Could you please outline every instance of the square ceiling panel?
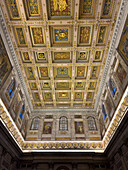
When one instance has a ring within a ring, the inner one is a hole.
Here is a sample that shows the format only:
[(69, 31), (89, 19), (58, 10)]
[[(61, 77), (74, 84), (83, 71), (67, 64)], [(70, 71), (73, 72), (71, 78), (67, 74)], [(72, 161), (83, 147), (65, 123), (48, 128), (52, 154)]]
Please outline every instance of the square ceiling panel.
[(7, 22), (8, 28), (16, 54), (31, 102), (34, 109), (61, 108), (72, 108), (93, 109), (96, 101), (99, 88), (103, 73), (106, 60), (108, 53), (109, 46), (111, 43), (114, 27), (117, 15), (117, 10), (119, 6), (115, 1), (105, 0), (99, 2), (98, 0), (50, 0), (45, 1), (37, 0), (25, 0), (21, 1), (17, 0), (0, 1)]

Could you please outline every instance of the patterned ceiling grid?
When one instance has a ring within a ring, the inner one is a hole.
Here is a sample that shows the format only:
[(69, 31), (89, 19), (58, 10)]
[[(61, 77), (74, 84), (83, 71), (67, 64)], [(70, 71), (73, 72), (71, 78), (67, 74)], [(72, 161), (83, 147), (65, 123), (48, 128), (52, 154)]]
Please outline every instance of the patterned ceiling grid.
[(98, 0), (49, 0), (45, 1), (37, 0), (5, 0), (0, 2), (3, 10), (9, 31), (17, 56), (31, 100), (34, 109), (49, 108), (94, 108), (99, 86), (102, 76), (114, 28), (121, 0)]

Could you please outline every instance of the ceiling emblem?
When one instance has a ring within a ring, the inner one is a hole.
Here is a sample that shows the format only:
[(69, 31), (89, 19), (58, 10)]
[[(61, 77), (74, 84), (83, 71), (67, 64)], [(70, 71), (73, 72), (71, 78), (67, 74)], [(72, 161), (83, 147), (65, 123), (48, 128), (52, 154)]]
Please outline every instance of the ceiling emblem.
[(76, 67), (77, 72), (76, 73), (76, 78), (86, 78), (86, 67), (84, 66), (80, 66)]
[(35, 51), (35, 58), (37, 63), (47, 63), (47, 53), (45, 52), (39, 52)]
[(92, 101), (94, 96), (94, 92), (89, 92), (88, 91), (86, 100), (88, 101)]
[(91, 77), (89, 78), (93, 79), (97, 79), (98, 78), (99, 70), (99, 66), (93, 66), (91, 70)]
[(66, 63), (71, 62), (72, 57), (72, 53), (70, 52), (52, 52), (52, 54), (53, 62), (55, 63), (68, 62)]
[(77, 53), (77, 62), (88, 62), (89, 60), (89, 51), (81, 51)]
[(92, 24), (91, 26), (87, 25), (89, 26), (80, 26), (79, 29), (79, 34), (78, 41), (79, 39), (78, 44), (79, 45), (91, 45), (92, 33)]
[(84, 90), (85, 88), (85, 82), (76, 82), (75, 85), (75, 89), (78, 90)]
[(66, 92), (58, 92), (57, 94), (56, 92), (56, 97), (57, 101), (66, 101), (64, 100), (69, 101), (71, 97), (70, 98), (71, 94), (72, 93)]
[(66, 19), (71, 18), (69, 19), (73, 18), (73, 10), (74, 0), (48, 0), (48, 11), (49, 19), (53, 19), (68, 18)]
[(44, 94), (43, 92), (44, 101), (52, 101), (52, 93), (50, 92), (45, 92)]
[(71, 83), (67, 82), (56, 82), (55, 88), (58, 89), (71, 89)]
[(51, 33), (51, 42), (52, 46), (71, 46), (72, 42), (72, 26), (66, 27), (67, 26), (59, 27), (61, 26), (56, 27), (52, 27), (54, 26), (50, 27)]
[(54, 74), (55, 78), (60, 79), (64, 79), (71, 78), (71, 67), (54, 67)]
[(38, 90), (36, 82), (33, 82), (29, 83), (30, 87), (31, 90)]
[(78, 101), (81, 100), (79, 101), (83, 100), (83, 92), (75, 92), (75, 99), (73, 100)]
[(96, 86), (96, 82), (90, 82), (89, 85), (88, 89), (91, 90), (95, 90)]
[(43, 90), (47, 89), (51, 89), (51, 83), (49, 82), (42, 82), (41, 85), (41, 89)]

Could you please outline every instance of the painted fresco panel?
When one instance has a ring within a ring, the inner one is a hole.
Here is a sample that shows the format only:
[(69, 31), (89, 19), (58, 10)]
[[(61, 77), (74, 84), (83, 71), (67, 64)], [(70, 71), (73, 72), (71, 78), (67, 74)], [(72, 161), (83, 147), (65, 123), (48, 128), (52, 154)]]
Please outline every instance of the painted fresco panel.
[(123, 29), (123, 30), (120, 40), (119, 44), (117, 49), (119, 53), (127, 65), (128, 65), (128, 15)]
[(12, 67), (10, 62), (8, 56), (6, 49), (4, 45), (4, 43), (0, 34), (0, 87), (1, 87), (7, 78), (9, 74), (11, 71)]
[(118, 77), (121, 83), (123, 83), (123, 82), (126, 77), (127, 73), (126, 72), (120, 63), (119, 64), (116, 71)]
[(78, 134), (84, 134), (84, 131), (83, 122), (81, 121), (77, 122), (75, 122), (75, 133)]
[(54, 123), (50, 122), (44, 122), (43, 130), (43, 134), (51, 134), (52, 132), (52, 124)]

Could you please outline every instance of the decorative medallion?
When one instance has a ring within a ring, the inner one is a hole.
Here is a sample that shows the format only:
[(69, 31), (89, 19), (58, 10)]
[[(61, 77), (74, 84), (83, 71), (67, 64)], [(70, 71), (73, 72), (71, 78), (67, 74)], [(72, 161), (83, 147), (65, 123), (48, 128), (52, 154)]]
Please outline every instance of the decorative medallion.
[(90, 54), (89, 53), (91, 52), (87, 51), (79, 51), (81, 52), (77, 52), (77, 57), (76, 62), (88, 62), (89, 60), (89, 56)]
[(47, 63), (47, 53), (45, 52), (39, 52), (35, 51), (35, 59), (37, 63)]
[(64, 100), (69, 101), (71, 97), (71, 93), (67, 92), (58, 92), (57, 94), (56, 92), (56, 97), (57, 101), (66, 101)]
[(65, 78), (63, 79), (67, 79), (71, 78), (71, 67), (54, 67), (54, 74), (55, 78), (61, 79)]
[(67, 26), (69, 27), (65, 26), (61, 27), (63, 26), (52, 26), (50, 27), (51, 37), (51, 45), (54, 46), (71, 46), (72, 44), (72, 26)]
[(77, 101), (78, 101), (81, 100), (79, 101), (83, 100), (83, 92), (75, 92), (74, 96), (74, 100)]
[(92, 33), (92, 27), (94, 26), (90, 25), (86, 25), (84, 26), (79, 26), (78, 42), (78, 45), (91, 45)]

